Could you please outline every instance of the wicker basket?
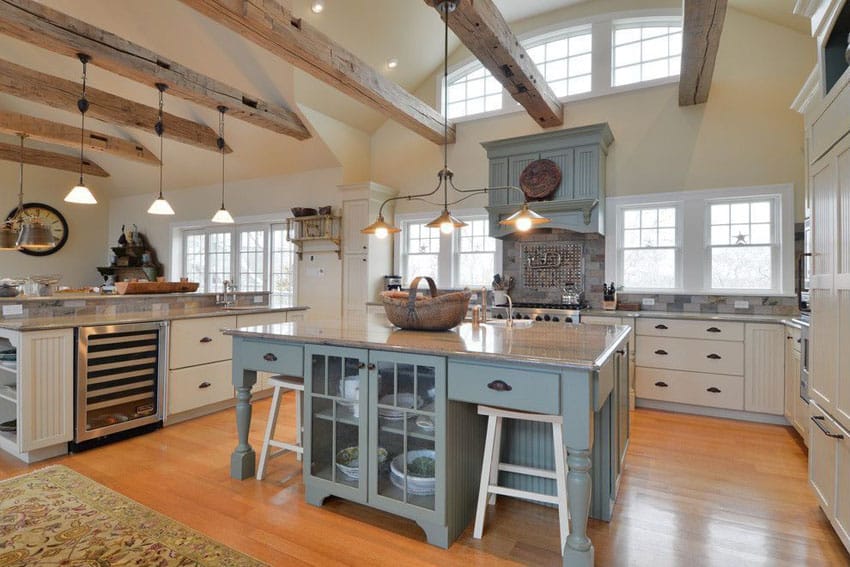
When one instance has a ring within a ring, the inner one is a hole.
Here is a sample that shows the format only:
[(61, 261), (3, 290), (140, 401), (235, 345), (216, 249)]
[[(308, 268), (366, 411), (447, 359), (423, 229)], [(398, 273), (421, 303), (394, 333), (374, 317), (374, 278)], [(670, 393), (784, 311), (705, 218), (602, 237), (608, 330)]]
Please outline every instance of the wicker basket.
[(470, 291), (439, 293), (432, 278), (426, 277), (430, 290), (431, 297), (417, 296), (417, 286), (424, 277), (416, 277), (411, 283), (409, 292), (393, 291), (385, 291), (381, 293), (383, 303), (387, 317), (393, 324), (403, 329), (415, 330), (444, 331), (459, 325), (463, 320), (466, 314), (471, 294)]

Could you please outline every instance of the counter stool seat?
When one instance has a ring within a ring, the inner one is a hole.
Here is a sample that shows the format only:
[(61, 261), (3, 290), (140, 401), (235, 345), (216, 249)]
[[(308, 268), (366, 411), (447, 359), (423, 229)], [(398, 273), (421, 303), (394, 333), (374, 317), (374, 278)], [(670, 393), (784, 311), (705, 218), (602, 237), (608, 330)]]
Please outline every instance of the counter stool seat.
[[(489, 498), (489, 504), (495, 504), (497, 495), (509, 496), (557, 505), (559, 517), (560, 539), (562, 553), (569, 533), (569, 514), (567, 506), (567, 489), (566, 482), (567, 468), (564, 451), (562, 432), (563, 419), (561, 415), (540, 414), (479, 405), (478, 414), (488, 416), (487, 430), (473, 537), (477, 539), (482, 538), (484, 519)], [(499, 462), (503, 418), (550, 423), (552, 426), (555, 463), (555, 470), (543, 469)], [(556, 494), (552, 495), (506, 487), (498, 485), (498, 475), (499, 471), (552, 479), (556, 481)]]
[[(301, 462), (303, 453), (302, 440), (302, 406), (304, 390), (304, 380), (300, 377), (278, 375), (269, 378), (268, 382), (274, 389), (266, 430), (256, 476), (257, 480), (262, 480), (267, 462), (271, 459), (291, 451), (296, 453), (296, 459)], [(295, 413), (296, 417), (296, 439), (295, 444), (273, 439), (274, 435), (283, 392), (284, 389), (295, 391), (296, 397)], [(270, 446), (280, 450), (270, 452)]]

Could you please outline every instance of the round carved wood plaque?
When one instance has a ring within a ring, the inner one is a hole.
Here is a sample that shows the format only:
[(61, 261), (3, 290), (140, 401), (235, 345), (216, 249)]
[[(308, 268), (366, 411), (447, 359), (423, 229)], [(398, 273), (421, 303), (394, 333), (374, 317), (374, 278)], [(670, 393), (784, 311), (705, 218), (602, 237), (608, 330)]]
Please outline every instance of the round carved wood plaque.
[(538, 201), (547, 199), (555, 192), (561, 181), (562, 175), (560, 170), (556, 163), (548, 159), (539, 159), (528, 164), (521, 173), (519, 177), (519, 184), (528, 201)]

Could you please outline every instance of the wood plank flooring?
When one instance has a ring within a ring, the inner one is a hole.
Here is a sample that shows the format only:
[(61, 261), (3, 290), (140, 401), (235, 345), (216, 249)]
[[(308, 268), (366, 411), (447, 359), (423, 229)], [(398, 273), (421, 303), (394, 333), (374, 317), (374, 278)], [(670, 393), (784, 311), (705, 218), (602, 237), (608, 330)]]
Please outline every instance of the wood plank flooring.
[[(108, 446), (28, 466), (0, 452), (0, 479), (59, 462), (222, 542), (275, 566), (386, 565), (425, 566), (474, 565), (560, 565), (557, 515), (553, 509), (502, 497), (487, 518), (483, 540), (472, 539), (472, 524), (448, 551), (429, 546), (415, 523), (334, 498), (319, 509), (304, 503), (299, 464), (291, 454), (271, 461), (264, 481), (229, 479), (229, 455), (236, 443), (234, 411), (228, 410)], [(806, 481), (806, 456), (802, 442), (791, 428), (639, 409), (633, 413), (632, 437), (618, 502), (612, 523), (590, 521), (589, 532), (596, 549), (596, 564), (600, 566), (850, 566), (850, 557), (822, 514)], [(269, 401), (256, 402), (250, 442), (259, 451)], [(293, 435), (294, 398), (288, 393), (279, 420), (280, 435)]]

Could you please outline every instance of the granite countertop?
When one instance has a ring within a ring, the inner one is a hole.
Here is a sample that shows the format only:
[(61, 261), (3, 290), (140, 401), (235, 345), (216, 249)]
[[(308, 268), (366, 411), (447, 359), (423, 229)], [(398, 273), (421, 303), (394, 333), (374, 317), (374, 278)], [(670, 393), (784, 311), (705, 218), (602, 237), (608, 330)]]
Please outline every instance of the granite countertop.
[(17, 331), (32, 331), (58, 329), (88, 326), (122, 324), (168, 320), (173, 320), (225, 316), (233, 316), (263, 313), (298, 311), (309, 309), (303, 306), (276, 308), (265, 306), (245, 306), (236, 308), (208, 307), (186, 310), (123, 312), (117, 312), (48, 317), (8, 318), (0, 320), (0, 328)]
[(225, 334), (249, 338), (257, 338), (315, 344), (465, 357), (491, 362), (521, 362), (562, 368), (566, 366), (592, 371), (600, 368), (620, 345), (628, 339), (630, 329), (625, 326), (577, 325), (543, 322), (524, 327), (507, 328), (491, 323), (484, 323), (476, 327), (469, 323), (463, 323), (452, 330), (443, 332), (409, 331), (396, 328), (380, 315), (373, 315), (344, 323), (340, 321), (293, 322), (225, 330)]
[(614, 310), (589, 309), (580, 311), (582, 316), (603, 316), (627, 318), (655, 318), (701, 320), (724, 321), (757, 323), (795, 324), (791, 322), (800, 315), (772, 315), (750, 314), (718, 313), (693, 313), (658, 311), (636, 311)]

